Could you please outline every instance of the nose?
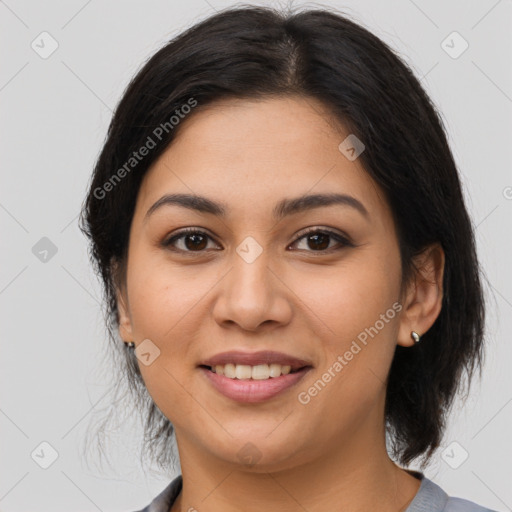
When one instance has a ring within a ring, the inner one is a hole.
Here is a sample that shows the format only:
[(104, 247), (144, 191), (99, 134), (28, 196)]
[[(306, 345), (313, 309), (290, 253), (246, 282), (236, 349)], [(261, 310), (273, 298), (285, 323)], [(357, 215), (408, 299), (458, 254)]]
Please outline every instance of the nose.
[(284, 283), (279, 271), (279, 262), (273, 261), (264, 251), (252, 261), (244, 256), (243, 252), (234, 252), (231, 260), (232, 266), (220, 283), (213, 311), (214, 318), (218, 324), (224, 327), (236, 325), (240, 328), (249, 331), (259, 331), (263, 329), (274, 329), (289, 323), (293, 312), (291, 301), (292, 292), (288, 286)]

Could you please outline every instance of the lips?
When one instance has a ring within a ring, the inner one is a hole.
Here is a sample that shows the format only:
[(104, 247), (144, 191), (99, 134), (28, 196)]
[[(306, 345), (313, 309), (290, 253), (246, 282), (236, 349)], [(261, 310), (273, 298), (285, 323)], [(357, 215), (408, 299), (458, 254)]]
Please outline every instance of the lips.
[(257, 380), (247, 379), (241, 380), (229, 378), (218, 374), (204, 367), (200, 367), (200, 371), (208, 383), (212, 385), (215, 390), (229, 399), (236, 402), (247, 403), (254, 403), (263, 402), (274, 398), (295, 386), (308, 374), (312, 367), (305, 367), (296, 371), (296, 372), (265, 380)]
[(256, 366), (265, 364), (269, 365), (274, 364), (279, 364), (282, 366), (290, 366), (292, 372), (308, 366), (312, 366), (312, 362), (282, 353), (273, 351), (261, 351), (252, 353), (240, 351), (229, 351), (214, 355), (214, 356), (203, 361), (198, 365), (205, 367), (214, 367), (218, 365), (224, 365), (228, 364)]
[[(206, 380), (215, 390), (229, 399), (237, 402), (250, 403), (264, 402), (280, 395), (298, 384), (309, 372), (313, 367), (310, 361), (294, 357), (283, 353), (271, 351), (263, 351), (252, 353), (237, 351), (232, 351), (219, 354), (205, 360), (197, 366)], [(226, 370), (235, 368), (245, 372), (250, 368), (257, 368), (261, 365), (268, 365), (282, 370), (269, 378), (268, 371), (266, 375), (258, 375), (262, 380), (255, 380), (255, 378), (240, 378), (233, 376), (229, 377), (218, 371), (222, 367)]]

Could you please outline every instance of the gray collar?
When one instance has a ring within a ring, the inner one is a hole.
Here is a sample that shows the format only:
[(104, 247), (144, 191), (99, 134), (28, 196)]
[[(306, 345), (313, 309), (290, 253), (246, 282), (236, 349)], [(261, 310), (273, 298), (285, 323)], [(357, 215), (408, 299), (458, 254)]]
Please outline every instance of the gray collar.
[(421, 479), (421, 484), (415, 496), (407, 508), (405, 512), (441, 512), (444, 510), (449, 497), (443, 489), (429, 479), (425, 477), (423, 473), (412, 471), (408, 471), (408, 472)]

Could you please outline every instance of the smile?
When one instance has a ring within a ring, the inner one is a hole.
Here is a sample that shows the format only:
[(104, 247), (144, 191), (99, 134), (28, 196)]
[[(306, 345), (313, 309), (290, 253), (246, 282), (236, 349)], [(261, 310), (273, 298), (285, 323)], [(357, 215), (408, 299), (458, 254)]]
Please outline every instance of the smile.
[[(290, 367), (278, 365), (271, 369), (275, 365), (258, 365), (253, 367), (246, 365), (232, 365), (228, 364), (219, 367), (225, 372), (231, 375), (235, 372), (235, 377), (230, 377), (215, 371), (210, 367), (201, 366), (199, 369), (213, 388), (225, 397), (238, 402), (247, 403), (255, 403), (269, 400), (285, 392), (285, 391), (298, 384), (312, 368), (311, 366), (306, 366), (291, 372)], [(279, 370), (279, 375), (273, 377), (269, 375), (272, 370), (275, 376)], [(255, 371), (258, 378), (252, 378), (252, 372)], [(245, 377), (242, 375), (249, 375), (250, 372), (251, 377)], [(288, 373), (282, 373), (283, 369)], [(241, 377), (237, 377), (237, 372)]]
[[(291, 373), (291, 365), (271, 364), (248, 365), (240, 364), (226, 364), (224, 365), (217, 365), (209, 369), (219, 375), (223, 375), (228, 378), (235, 379), (242, 379), (265, 380), (270, 378), (274, 378)], [(298, 370), (294, 370), (293, 373), (297, 371)]]

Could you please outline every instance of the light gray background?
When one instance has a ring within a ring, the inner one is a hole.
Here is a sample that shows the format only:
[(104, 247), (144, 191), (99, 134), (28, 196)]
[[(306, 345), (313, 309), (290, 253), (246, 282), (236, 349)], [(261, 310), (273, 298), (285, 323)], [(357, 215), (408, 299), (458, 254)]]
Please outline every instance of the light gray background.
[[(84, 465), (80, 452), (90, 419), (99, 407), (104, 407), (105, 380), (100, 371), (106, 342), (100, 306), (101, 290), (88, 262), (86, 242), (77, 225), (77, 218), (94, 162), (99, 153), (113, 109), (132, 74), (169, 38), (200, 19), (235, 2), (217, 0), (159, 1), (0, 1), (1, 66), (0, 73), (2, 180), (0, 196), (1, 250), (0, 296), (2, 357), (0, 361), (2, 450), (0, 458), (0, 511), (127, 511), (144, 506), (170, 481), (164, 476), (143, 473), (138, 464), (137, 431), (130, 437), (112, 439), (117, 446), (114, 469), (102, 472)], [(452, 415), (446, 439), (426, 474), (452, 495), (464, 497), (501, 511), (512, 510), (512, 441), (512, 378), (510, 368), (512, 319), (511, 250), (512, 182), (510, 149), (512, 130), (512, 4), (511, 0), (454, 1), (396, 0), (324, 2), (352, 15), (403, 55), (443, 114), (454, 155), (459, 165), (471, 214), (476, 224), (479, 255), (490, 281), (487, 359), (482, 382), (475, 380), (469, 400)], [(447, 54), (441, 43), (455, 30), (469, 43), (469, 48), (456, 59)], [(46, 30), (60, 45), (53, 54), (44, 60), (30, 45)], [(31, 250), (42, 237), (48, 237), (58, 250), (43, 263)], [(46, 440), (58, 453), (58, 459), (47, 469), (42, 469), (30, 456), (35, 449), (42, 461), (50, 452), (39, 445)], [(463, 449), (470, 455), (456, 470), (446, 462), (460, 459)]]

